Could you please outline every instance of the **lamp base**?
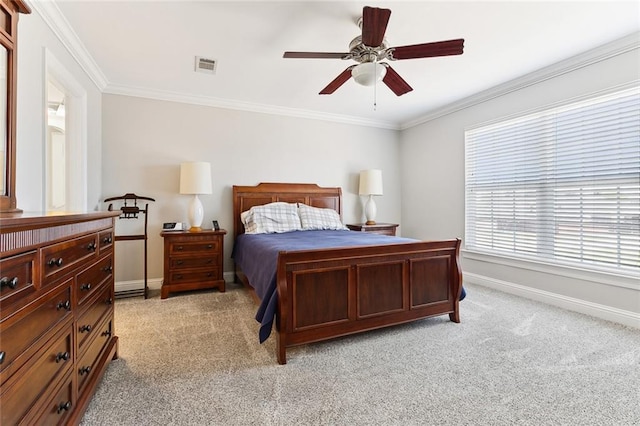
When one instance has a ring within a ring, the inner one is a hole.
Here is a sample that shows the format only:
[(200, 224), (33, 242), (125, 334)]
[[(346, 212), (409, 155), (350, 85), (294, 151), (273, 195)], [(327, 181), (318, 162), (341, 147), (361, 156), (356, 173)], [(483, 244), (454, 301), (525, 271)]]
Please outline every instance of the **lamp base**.
[(201, 229), (203, 228), (199, 227), (192, 226), (189, 230), (189, 232), (200, 232), (203, 230)]
[(373, 220), (369, 220), (364, 223), (367, 225), (374, 225), (377, 223)]

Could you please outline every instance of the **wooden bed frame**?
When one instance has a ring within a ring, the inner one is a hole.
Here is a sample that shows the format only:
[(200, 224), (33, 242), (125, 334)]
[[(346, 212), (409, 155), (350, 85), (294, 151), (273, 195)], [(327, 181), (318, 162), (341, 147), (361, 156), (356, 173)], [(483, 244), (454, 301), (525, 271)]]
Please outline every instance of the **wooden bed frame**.
[[(462, 287), (462, 277), (459, 261), (460, 239), (445, 241), (420, 242), (391, 245), (281, 252), (278, 257), (277, 276), (278, 307), (276, 316), (277, 356), (279, 364), (286, 364), (286, 351), (288, 347), (319, 341), (449, 313), (450, 321), (460, 322), (458, 302)], [(293, 203), (298, 202), (317, 207), (334, 209), (342, 214), (341, 188), (321, 188), (314, 184), (262, 183), (256, 186), (233, 186), (234, 239), (245, 231), (239, 215), (253, 206), (279, 201)], [(236, 267), (236, 279), (251, 287), (245, 275)]]

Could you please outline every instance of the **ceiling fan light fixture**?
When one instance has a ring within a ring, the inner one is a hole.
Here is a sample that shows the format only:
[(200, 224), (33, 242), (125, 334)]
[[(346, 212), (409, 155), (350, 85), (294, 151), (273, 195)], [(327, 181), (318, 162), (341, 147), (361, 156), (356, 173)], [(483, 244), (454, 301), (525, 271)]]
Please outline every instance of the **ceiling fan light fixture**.
[(366, 62), (358, 65), (353, 68), (351, 72), (354, 79), (357, 83), (366, 86), (372, 86), (377, 82), (382, 80), (386, 74), (387, 69), (384, 65), (373, 62)]

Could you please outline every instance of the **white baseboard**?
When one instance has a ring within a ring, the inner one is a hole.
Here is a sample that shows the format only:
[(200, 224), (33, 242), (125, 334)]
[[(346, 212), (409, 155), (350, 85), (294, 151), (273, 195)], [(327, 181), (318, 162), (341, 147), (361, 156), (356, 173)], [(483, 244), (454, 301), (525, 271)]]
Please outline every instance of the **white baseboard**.
[(476, 274), (464, 272), (464, 282), (480, 285), (541, 302), (569, 310), (589, 315), (606, 320), (637, 328), (640, 328), (640, 314), (630, 311), (623, 310), (554, 293), (508, 282)]
[[(144, 280), (132, 280), (130, 281), (119, 281), (115, 282), (115, 293), (128, 291), (139, 290), (144, 287)], [(162, 284), (163, 278), (162, 277), (158, 278), (151, 278), (147, 280), (148, 288), (153, 289), (160, 289)], [(234, 280), (234, 272), (224, 272), (223, 276), (226, 283), (232, 283)]]

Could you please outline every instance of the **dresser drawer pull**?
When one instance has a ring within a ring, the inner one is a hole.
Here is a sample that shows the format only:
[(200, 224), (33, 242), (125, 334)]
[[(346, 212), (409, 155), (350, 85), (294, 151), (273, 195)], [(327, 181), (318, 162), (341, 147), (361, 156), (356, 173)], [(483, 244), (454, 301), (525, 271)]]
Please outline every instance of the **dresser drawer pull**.
[(208, 274), (207, 272), (207, 277), (212, 277), (213, 275), (213, 274), (209, 272)]
[(91, 370), (91, 366), (85, 366), (79, 369), (79, 374), (81, 375), (88, 374)]
[(0, 351), (0, 364), (2, 364), (4, 360), (6, 355), (5, 351)]
[(179, 280), (183, 278), (184, 277), (180, 274), (177, 274), (175, 277), (176, 280)]
[(91, 283), (84, 283), (86, 284), (82, 284), (80, 289), (84, 291), (88, 291), (90, 290), (92, 286), (91, 287)]
[(86, 248), (88, 250), (86, 251), (94, 252), (96, 250), (97, 246), (95, 242), (92, 242), (88, 244)]
[(211, 264), (213, 263), (213, 259), (207, 259), (206, 264)]
[(109, 265), (109, 266), (103, 268), (103, 270), (104, 272), (109, 274), (112, 273), (113, 269), (113, 266)]
[(184, 262), (181, 260), (179, 260), (175, 263), (178, 265), (182, 265)]
[(63, 309), (67, 311), (71, 311), (70, 310), (71, 305), (69, 300), (65, 301), (62, 301), (57, 304), (56, 308), (57, 310), (61, 310)]
[(208, 244), (206, 248), (208, 249), (212, 249), (213, 247), (213, 245), (212, 244)]
[(55, 360), (57, 364), (58, 363), (63, 360), (64, 361), (68, 361), (70, 358), (70, 353), (68, 352), (59, 352), (56, 356)]
[(2, 277), (0, 280), (0, 288), (5, 287), (7, 287), (11, 289), (15, 289), (18, 283), (18, 277), (14, 277), (10, 279), (7, 277)]
[(80, 333), (89, 332), (91, 332), (92, 328), (92, 326), (90, 325), (82, 325), (79, 329)]
[(111, 336), (111, 334), (112, 334), (110, 330), (106, 330), (100, 334), (102, 335), (100, 336)]
[(61, 267), (63, 263), (63, 258), (61, 257), (57, 259), (53, 258), (49, 260), (47, 264), (48, 264), (49, 267), (55, 267), (53, 266)]
[(113, 299), (111, 298), (107, 298), (109, 299), (105, 300), (105, 304), (108, 305), (112, 305), (113, 301)]
[(66, 401), (68, 402), (62, 402), (58, 404), (57, 410), (57, 414), (61, 414), (64, 411), (68, 411), (71, 407), (71, 401)]
[(177, 246), (176, 249), (178, 251), (182, 251), (184, 249), (183, 246)]
[(102, 243), (107, 244), (113, 243), (112, 242), (112, 237), (110, 236), (106, 237), (105, 236), (102, 240)]

